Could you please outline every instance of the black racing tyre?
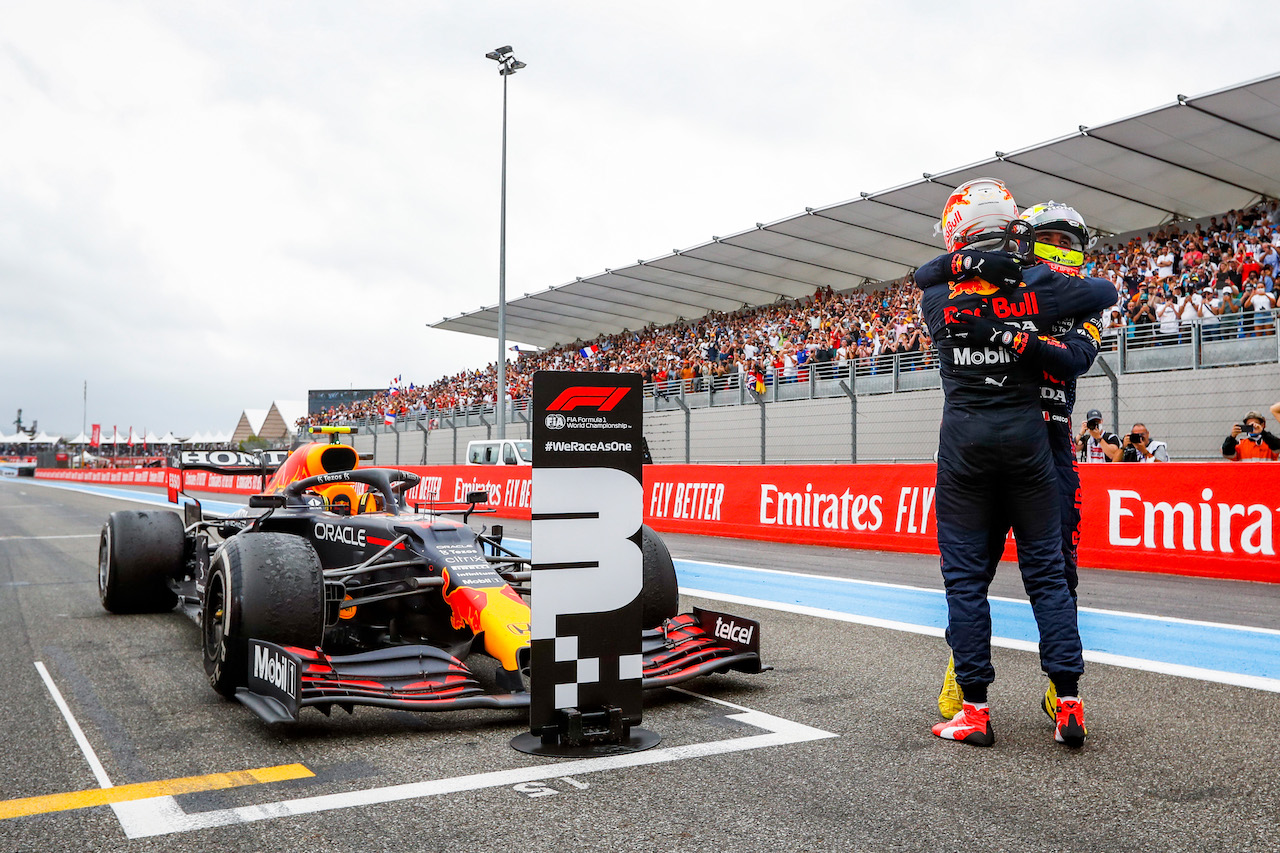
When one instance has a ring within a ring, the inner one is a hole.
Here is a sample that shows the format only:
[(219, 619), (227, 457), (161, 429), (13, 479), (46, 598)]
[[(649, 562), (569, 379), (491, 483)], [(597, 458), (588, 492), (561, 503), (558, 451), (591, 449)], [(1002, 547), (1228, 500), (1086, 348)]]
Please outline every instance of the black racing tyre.
[(236, 689), (247, 684), (248, 640), (252, 638), (278, 644), (312, 649), (321, 645), (325, 623), (323, 571), (312, 543), (298, 536), (276, 533), (242, 533), (227, 541), (211, 565), (202, 603), (201, 628), (204, 665), (211, 686), (224, 696), (233, 697)]
[(643, 586), (641, 594), (642, 612), (642, 626), (645, 630), (660, 627), (666, 619), (674, 617), (678, 612), (678, 582), (672, 558), (665, 543), (655, 531), (647, 525), (642, 525), (643, 545)]
[(103, 608), (114, 613), (164, 612), (174, 608), (177, 597), (167, 584), (168, 578), (181, 576), (184, 565), (185, 534), (182, 519), (175, 512), (127, 510), (112, 513), (103, 527), (100, 536), (99, 559), (99, 592)]

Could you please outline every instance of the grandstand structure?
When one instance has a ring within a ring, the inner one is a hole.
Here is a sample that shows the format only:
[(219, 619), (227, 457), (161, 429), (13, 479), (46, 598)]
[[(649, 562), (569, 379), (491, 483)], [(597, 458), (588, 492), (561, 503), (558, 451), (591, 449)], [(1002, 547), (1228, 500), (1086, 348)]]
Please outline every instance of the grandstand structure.
[[(1176, 102), (1016, 152), (996, 152), (993, 158), (804, 213), (545, 290), (507, 303), (508, 338), (573, 353), (585, 342), (692, 321), (708, 312), (731, 312), (747, 306), (808, 299), (817, 290), (849, 295), (902, 286), (914, 269), (943, 249), (932, 227), (951, 189), (980, 175), (1001, 178), (1024, 200), (1064, 199), (1081, 211), (1107, 244), (1123, 245), (1131, 236), (1170, 226), (1185, 227), (1280, 196), (1280, 74)], [(941, 403), (936, 366), (928, 349), (837, 365), (813, 365), (793, 378), (770, 375), (763, 387), (741, 373), (693, 383), (675, 378), (646, 386), (646, 429), (656, 462), (782, 462), (931, 460)], [(1131, 328), (1110, 338), (1107, 351), (1081, 385), (1080, 407), (1100, 407), (1118, 432), (1143, 419), (1178, 459), (1214, 458), (1223, 428), (1247, 409), (1264, 407), (1276, 398), (1277, 336), (1209, 335), (1196, 324), (1172, 342)], [(466, 440), (487, 437), (496, 418), (491, 404), (473, 403), (404, 412), (393, 426), (369, 419), (362, 449), (395, 464), (458, 462)], [(497, 306), (432, 323), (435, 327), (497, 337)], [(528, 432), (527, 400), (516, 399), (506, 421)], [(1244, 331), (1249, 316), (1223, 315), (1222, 322)]]
[[(921, 179), (882, 191), (860, 193), (857, 198), (742, 230), (664, 256), (630, 263), (506, 303), (507, 338), (543, 347), (563, 345), (780, 299), (809, 297), (818, 287), (842, 291), (876, 286), (902, 278), (943, 250), (933, 227), (952, 189), (978, 176), (999, 178), (1027, 203), (1053, 198), (1069, 202), (1103, 236), (1144, 231), (1170, 223), (1199, 219), (1280, 197), (1280, 78), (1279, 74), (1194, 97), (1178, 96), (1173, 103), (1097, 127), (1080, 126), (1075, 134), (950, 170), (923, 174)], [(433, 327), (497, 338), (497, 305), (430, 323)]]

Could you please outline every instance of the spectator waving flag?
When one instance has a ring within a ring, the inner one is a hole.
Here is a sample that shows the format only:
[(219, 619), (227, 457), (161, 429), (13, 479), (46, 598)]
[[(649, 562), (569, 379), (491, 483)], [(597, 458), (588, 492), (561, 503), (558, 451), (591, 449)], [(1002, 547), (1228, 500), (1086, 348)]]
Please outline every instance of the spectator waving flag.
[(392, 411), (384, 411), (384, 424), (386, 425), (393, 426), (395, 423), (395, 415)]
[(599, 347), (595, 345), (588, 345), (578, 351), (580, 356), (584, 358), (588, 358), (595, 354), (599, 351)]
[(392, 379), (389, 384), (389, 393), (392, 395), (399, 394), (401, 377), (397, 376)]

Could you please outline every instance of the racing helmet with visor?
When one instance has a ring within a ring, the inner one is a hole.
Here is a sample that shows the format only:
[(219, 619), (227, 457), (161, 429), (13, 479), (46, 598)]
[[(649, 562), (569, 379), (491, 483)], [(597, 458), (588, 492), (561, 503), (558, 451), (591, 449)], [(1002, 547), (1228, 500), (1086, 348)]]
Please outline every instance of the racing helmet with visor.
[(992, 178), (978, 178), (963, 183), (952, 192), (945, 204), (941, 221), (934, 227), (941, 232), (948, 252), (998, 239), (1003, 240), (1006, 227), (1019, 217), (1015, 200), (1003, 182)]
[(1056, 268), (1063, 267), (1067, 273), (1078, 271), (1084, 264), (1084, 252), (1093, 246), (1096, 240), (1090, 233), (1082, 216), (1072, 207), (1051, 200), (1028, 208), (1020, 216), (1034, 229), (1036, 237), (1034, 252), (1038, 258)]

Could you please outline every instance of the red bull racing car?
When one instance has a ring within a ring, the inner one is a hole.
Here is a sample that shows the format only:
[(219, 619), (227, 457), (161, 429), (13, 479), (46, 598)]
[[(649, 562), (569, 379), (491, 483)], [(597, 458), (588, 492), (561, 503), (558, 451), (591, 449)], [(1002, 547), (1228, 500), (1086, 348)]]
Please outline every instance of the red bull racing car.
[[(388, 468), (360, 468), (356, 450), (340, 443), (312, 443), (295, 449), (245, 509), (220, 519), (205, 519), (197, 502), (187, 502), (184, 517), (170, 510), (114, 512), (101, 530), (99, 554), (99, 590), (103, 607), (114, 613), (162, 612), (178, 608), (199, 625), (205, 671), (213, 689), (244, 704), (267, 722), (296, 721), (305, 706), (323, 711), (365, 705), (420, 711), (529, 706), (530, 564), (503, 545), (500, 526), (478, 534), (467, 523), (487, 495), (473, 492), (463, 505), (414, 504), (408, 498), (420, 479), (413, 473)], [(675, 568), (664, 542), (648, 527), (643, 528), (644, 687), (651, 688), (725, 671), (761, 672), (758, 626), (748, 620), (706, 611), (678, 615)], [(715, 636), (717, 619), (744, 627), (732, 637)]]

